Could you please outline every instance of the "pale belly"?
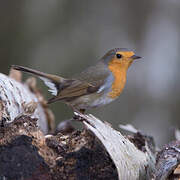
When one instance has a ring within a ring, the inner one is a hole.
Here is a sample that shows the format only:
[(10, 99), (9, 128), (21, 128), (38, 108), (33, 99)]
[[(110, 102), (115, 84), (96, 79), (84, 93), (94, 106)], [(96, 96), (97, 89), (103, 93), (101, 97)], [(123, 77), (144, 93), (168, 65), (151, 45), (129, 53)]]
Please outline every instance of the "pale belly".
[(103, 96), (101, 97), (100, 97), (91, 103), (91, 107), (97, 107), (105, 105), (115, 100), (107, 96)]
[(78, 109), (86, 109), (99, 107), (107, 104), (115, 100), (115, 98), (108, 97), (108, 95), (106, 94), (88, 94), (90, 95), (86, 95), (78, 98), (71, 102), (70, 101), (71, 106), (72, 106)]

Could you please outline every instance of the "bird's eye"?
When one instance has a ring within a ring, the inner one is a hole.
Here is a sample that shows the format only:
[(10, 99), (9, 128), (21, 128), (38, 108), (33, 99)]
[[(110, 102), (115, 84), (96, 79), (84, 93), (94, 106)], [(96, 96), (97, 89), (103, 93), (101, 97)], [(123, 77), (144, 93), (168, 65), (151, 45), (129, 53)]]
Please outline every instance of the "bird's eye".
[(119, 60), (122, 56), (121, 54), (116, 54), (116, 56)]

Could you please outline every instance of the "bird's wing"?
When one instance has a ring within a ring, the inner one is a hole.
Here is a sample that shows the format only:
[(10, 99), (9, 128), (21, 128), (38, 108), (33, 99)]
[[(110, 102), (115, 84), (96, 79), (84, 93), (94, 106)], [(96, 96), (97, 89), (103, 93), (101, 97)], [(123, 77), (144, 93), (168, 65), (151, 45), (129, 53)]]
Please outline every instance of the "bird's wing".
[(94, 86), (92, 84), (85, 82), (84, 82), (77, 80), (71, 80), (69, 84), (68, 85), (68, 80), (66, 85), (64, 85), (63, 89), (60, 91), (59, 92), (56, 97), (51, 98), (48, 102), (49, 104), (59, 100), (63, 100), (67, 101), (78, 97), (81, 96), (96, 92), (99, 88), (100, 87)]
[(77, 79), (83, 82), (87, 82), (94, 86), (98, 86), (99, 87), (104, 84), (108, 77), (108, 76), (112, 74), (108, 68), (107, 65), (106, 65), (101, 61), (99, 62), (94, 66), (92, 66), (88, 68), (84, 71), (77, 75), (76, 79)]
[(67, 79), (66, 83), (68, 84), (63, 84), (64, 86), (64, 88), (59, 91), (58, 95), (49, 100), (48, 103), (52, 103), (59, 100), (64, 100), (66, 101), (71, 100), (78, 97), (96, 92), (99, 92), (104, 89), (101, 87), (103, 86), (109, 75), (109, 71), (108, 71), (104, 68), (107, 68), (102, 64), (98, 64), (95, 66), (90, 67), (81, 73), (76, 76), (73, 76), (76, 78), (73, 80), (69, 80), (69, 84)]

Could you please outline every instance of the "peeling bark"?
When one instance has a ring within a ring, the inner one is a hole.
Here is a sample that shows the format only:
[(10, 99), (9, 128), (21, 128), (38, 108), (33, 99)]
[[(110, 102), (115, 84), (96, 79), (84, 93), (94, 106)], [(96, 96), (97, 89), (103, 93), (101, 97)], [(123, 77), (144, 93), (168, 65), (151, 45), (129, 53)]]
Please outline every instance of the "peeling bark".
[(157, 156), (156, 163), (156, 180), (165, 180), (169, 178), (169, 179), (176, 180), (180, 179), (180, 171), (178, 166), (180, 165), (180, 141), (174, 141), (164, 146), (161, 151), (159, 151)]
[(144, 141), (144, 146), (143, 151), (137, 148), (129, 139), (124, 137), (121, 133), (113, 129), (109, 124), (105, 123), (104, 123), (95, 117), (91, 115), (81, 115), (83, 114), (79, 115), (84, 119), (86, 119), (82, 122), (85, 124), (88, 129), (94, 133), (96, 137), (98, 137), (101, 142), (102, 143), (114, 162), (118, 171), (118, 175), (120, 180), (125, 180), (123, 179), (129, 180), (134, 179), (150, 179), (151, 176), (155, 170), (155, 155), (151, 150), (142, 135), (141, 139)]
[(5, 119), (7, 123), (12, 122), (16, 117), (21, 115), (22, 114), (32, 115), (32, 117), (37, 118), (38, 118), (38, 124), (42, 130), (43, 132), (47, 133), (48, 129), (46, 116), (42, 107), (34, 93), (31, 93), (27, 86), (22, 84), (23, 83), (18, 82), (11, 78), (5, 75), (1, 74), (0, 75), (0, 120)]

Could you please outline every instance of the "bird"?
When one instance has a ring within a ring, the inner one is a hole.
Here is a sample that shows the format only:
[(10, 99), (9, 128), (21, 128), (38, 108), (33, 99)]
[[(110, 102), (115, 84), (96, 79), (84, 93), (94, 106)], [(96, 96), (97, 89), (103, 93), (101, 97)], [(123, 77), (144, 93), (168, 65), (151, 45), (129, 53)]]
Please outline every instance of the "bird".
[(136, 55), (133, 51), (125, 48), (115, 48), (110, 50), (100, 59), (98, 61), (95, 65), (90, 66), (80, 73), (75, 75), (70, 78), (66, 78), (59, 76), (38, 71), (30, 68), (17, 65), (12, 65), (12, 68), (16, 70), (26, 72), (37, 76), (44, 81), (45, 85), (50, 89), (48, 91), (54, 96), (46, 102), (49, 104), (53, 103), (57, 101), (62, 101), (66, 104), (70, 106), (75, 111), (73, 112), (78, 112), (85, 113), (86, 110), (92, 108), (100, 107), (109, 103), (110, 103), (118, 98), (122, 92), (125, 86), (126, 82), (127, 71), (129, 67), (130, 67), (134, 60), (142, 58)]

